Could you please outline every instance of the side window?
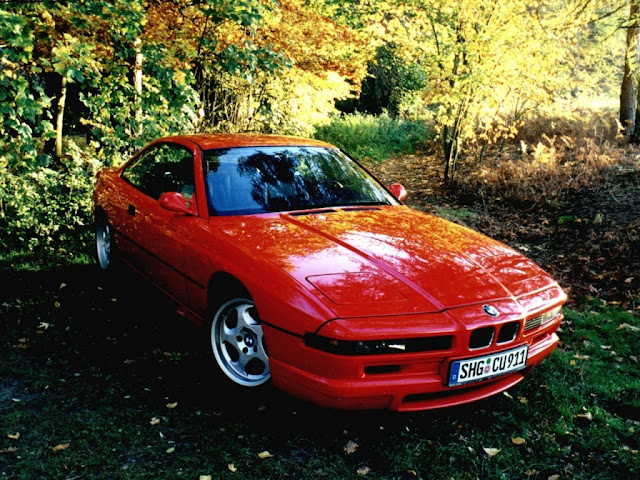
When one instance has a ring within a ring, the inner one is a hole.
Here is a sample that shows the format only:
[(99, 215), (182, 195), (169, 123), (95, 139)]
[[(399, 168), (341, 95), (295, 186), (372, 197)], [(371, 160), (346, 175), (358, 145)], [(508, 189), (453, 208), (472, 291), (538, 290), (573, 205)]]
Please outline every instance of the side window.
[(166, 144), (162, 144), (149, 150), (138, 157), (136, 161), (129, 165), (123, 170), (122, 177), (133, 186), (150, 197), (158, 199), (162, 193), (175, 191), (181, 193), (188, 201), (193, 197), (195, 190), (193, 163), (193, 156), (191, 152), (181, 146)]

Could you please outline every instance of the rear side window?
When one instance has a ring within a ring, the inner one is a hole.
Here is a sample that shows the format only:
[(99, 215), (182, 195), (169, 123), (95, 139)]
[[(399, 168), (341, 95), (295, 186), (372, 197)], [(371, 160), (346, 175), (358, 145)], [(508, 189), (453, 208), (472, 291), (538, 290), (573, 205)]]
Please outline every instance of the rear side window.
[(195, 190), (193, 163), (193, 155), (189, 150), (181, 146), (168, 144), (162, 144), (150, 148), (139, 156), (123, 170), (122, 178), (139, 190), (152, 198), (157, 199), (165, 192), (179, 192), (188, 200), (192, 198)]

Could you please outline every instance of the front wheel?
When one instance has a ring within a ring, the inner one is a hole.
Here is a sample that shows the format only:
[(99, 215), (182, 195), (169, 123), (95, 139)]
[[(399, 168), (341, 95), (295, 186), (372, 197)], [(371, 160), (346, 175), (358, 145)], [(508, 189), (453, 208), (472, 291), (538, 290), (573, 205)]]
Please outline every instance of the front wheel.
[(212, 321), (210, 334), (211, 344), (217, 363), (226, 376), (238, 385), (250, 387), (261, 385), (269, 380), (270, 374), (268, 356), (262, 329), (254, 302), (245, 298), (234, 298), (221, 305), (216, 311)]

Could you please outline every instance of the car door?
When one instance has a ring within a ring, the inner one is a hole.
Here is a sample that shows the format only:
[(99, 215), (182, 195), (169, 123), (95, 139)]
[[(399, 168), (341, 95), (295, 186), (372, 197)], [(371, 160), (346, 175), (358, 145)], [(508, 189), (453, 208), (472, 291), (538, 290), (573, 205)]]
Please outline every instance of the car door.
[(122, 177), (135, 191), (128, 195), (127, 214), (129, 221), (128, 235), (134, 244), (131, 262), (133, 266), (150, 279), (160, 288), (182, 303), (186, 303), (186, 283), (184, 273), (184, 257), (185, 243), (189, 231), (196, 217), (170, 211), (161, 207), (159, 201), (160, 196), (166, 192), (180, 192), (188, 202), (195, 204), (194, 153), (182, 145), (167, 143), (153, 146), (144, 152), (123, 170)]

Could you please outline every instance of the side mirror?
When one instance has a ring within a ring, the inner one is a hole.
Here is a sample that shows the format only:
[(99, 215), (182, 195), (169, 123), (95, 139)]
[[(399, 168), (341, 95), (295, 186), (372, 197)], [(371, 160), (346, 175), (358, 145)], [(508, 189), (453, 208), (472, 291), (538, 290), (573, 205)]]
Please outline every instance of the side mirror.
[(394, 183), (389, 186), (389, 189), (392, 194), (397, 200), (402, 201), (407, 197), (407, 191), (403, 185), (399, 183)]
[(159, 199), (159, 203), (161, 207), (169, 211), (189, 215), (195, 215), (195, 204), (191, 201), (186, 200), (183, 195), (177, 192), (166, 192), (161, 195)]

